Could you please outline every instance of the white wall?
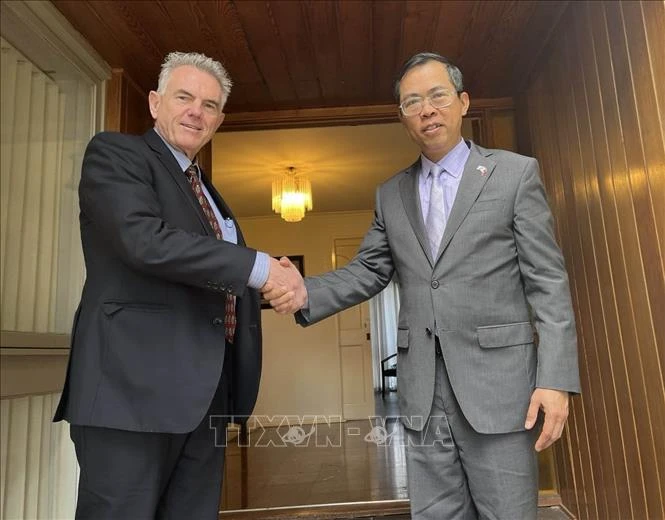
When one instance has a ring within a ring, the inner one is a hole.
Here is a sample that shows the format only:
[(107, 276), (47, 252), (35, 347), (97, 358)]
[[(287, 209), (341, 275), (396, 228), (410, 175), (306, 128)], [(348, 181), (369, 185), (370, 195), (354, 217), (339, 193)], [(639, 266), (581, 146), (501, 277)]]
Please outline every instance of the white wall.
[[(332, 317), (308, 328), (303, 328), (295, 324), (293, 317), (279, 315), (270, 309), (262, 311), (263, 335), (263, 371), (258, 402), (253, 415), (315, 415), (342, 416), (340, 364), (337, 336), (336, 318)], [(299, 223), (287, 223), (277, 216), (240, 219), (240, 224), (248, 245), (274, 256), (291, 255), (304, 255), (304, 265), (305, 275), (321, 274), (332, 269), (333, 240), (337, 238), (362, 237), (370, 226), (373, 216), (373, 211), (309, 214)]]

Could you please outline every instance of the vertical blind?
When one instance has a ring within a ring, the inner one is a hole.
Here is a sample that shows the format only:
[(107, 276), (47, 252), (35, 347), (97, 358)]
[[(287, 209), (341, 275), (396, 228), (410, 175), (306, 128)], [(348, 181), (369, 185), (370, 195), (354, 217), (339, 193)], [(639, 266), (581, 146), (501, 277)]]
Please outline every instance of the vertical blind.
[(78, 477), (78, 468), (67, 425), (63, 423), (51, 423), (60, 394), (32, 396), (0, 401), (1, 454), (2, 458), (0, 496), (0, 517), (7, 519), (62, 519), (73, 518)]
[(1, 42), (1, 114), (2, 142), (0, 188), (2, 215), (0, 237), (0, 291), (2, 296), (0, 312), (1, 329), (29, 332), (68, 332), (83, 278), (82, 256), (80, 251), (76, 191), (79, 175), (82, 136), (78, 135), (81, 120), (90, 118), (92, 96), (88, 85), (75, 81), (56, 82), (26, 59), (3, 38)]
[[(95, 88), (93, 83), (83, 78), (73, 78), (54, 71), (42, 71), (4, 39), (0, 37), (1, 65), (1, 134), (0, 205), (2, 213), (0, 236), (0, 325), (2, 330), (36, 333), (68, 333), (83, 281), (84, 269), (79, 237), (77, 187), (83, 150), (94, 129)], [(72, 518), (74, 514), (78, 469), (67, 423), (51, 423), (60, 394), (48, 394), (5, 399), (0, 402), (0, 448), (1, 454), (0, 517), (10, 519)]]

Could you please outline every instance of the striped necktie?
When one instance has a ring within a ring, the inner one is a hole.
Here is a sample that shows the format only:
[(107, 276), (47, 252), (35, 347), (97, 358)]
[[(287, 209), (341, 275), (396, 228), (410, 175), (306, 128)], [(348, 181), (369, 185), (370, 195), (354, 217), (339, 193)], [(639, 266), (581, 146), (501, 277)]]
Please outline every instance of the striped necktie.
[[(223, 238), (220, 226), (206, 197), (202, 190), (197, 168), (196, 164), (191, 164), (185, 172), (185, 174), (196, 197), (204, 213), (218, 240), (222, 240)], [(225, 306), (225, 338), (228, 343), (233, 343), (236, 327), (236, 300), (235, 296), (231, 294), (227, 294)]]

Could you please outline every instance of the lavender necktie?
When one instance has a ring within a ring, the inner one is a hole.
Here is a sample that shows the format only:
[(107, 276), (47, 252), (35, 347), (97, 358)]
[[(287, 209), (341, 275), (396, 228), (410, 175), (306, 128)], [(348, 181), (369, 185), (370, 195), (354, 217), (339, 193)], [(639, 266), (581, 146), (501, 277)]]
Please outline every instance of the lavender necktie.
[(443, 183), (443, 170), (435, 164), (430, 171), (431, 178), (431, 187), (428, 214), (427, 212), (426, 228), (429, 240), (433, 258), (436, 259), (438, 251), (444, 231), (446, 222), (445, 211), (445, 205)]

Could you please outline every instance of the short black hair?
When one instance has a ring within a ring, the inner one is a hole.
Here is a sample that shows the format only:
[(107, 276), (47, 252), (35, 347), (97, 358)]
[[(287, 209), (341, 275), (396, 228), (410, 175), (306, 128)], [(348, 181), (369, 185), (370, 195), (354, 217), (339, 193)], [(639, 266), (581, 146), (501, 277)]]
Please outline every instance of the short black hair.
[(447, 58), (437, 53), (429, 52), (421, 52), (411, 57), (404, 63), (394, 84), (394, 97), (399, 104), (400, 98), (400, 85), (401, 81), (408, 71), (417, 66), (422, 65), (430, 61), (437, 61), (445, 65), (452, 83), (457, 93), (461, 93), (464, 89), (463, 84), (463, 77), (460, 69)]

